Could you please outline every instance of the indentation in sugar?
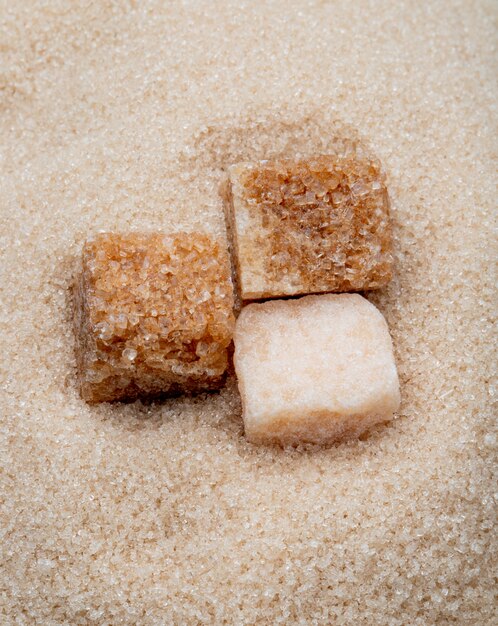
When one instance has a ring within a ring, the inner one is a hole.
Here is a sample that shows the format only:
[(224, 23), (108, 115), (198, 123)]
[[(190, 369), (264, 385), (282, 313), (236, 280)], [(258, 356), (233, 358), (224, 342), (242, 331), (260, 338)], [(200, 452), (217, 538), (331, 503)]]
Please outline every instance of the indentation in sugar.
[(399, 386), (387, 324), (380, 312), (363, 297), (353, 294), (332, 295), (328, 294), (287, 301), (272, 301), (261, 304), (251, 304), (243, 310), (236, 324), (235, 337), (235, 365), (243, 403), (246, 434), (252, 440), (277, 440), (287, 444), (300, 441), (326, 442), (335, 440), (346, 432), (357, 434), (373, 423), (389, 419), (399, 404)]
[(348, 291), (377, 288), (386, 285), (392, 274), (391, 234), (388, 198), (384, 175), (377, 159), (363, 154), (356, 141), (350, 141), (350, 151), (295, 160), (285, 159), (236, 164), (228, 169), (228, 188), (225, 192), (226, 213), (243, 299), (328, 291)]
[(82, 396), (89, 401), (106, 401), (132, 398), (139, 396), (217, 388), (222, 383), (228, 360), (227, 348), (231, 341), (233, 329), (233, 294), (228, 258), (224, 246), (200, 233), (180, 233), (170, 236), (159, 234), (135, 234), (124, 235), (104, 233), (87, 242), (83, 251), (83, 265), (75, 300), (75, 324), (77, 336), (77, 358)]

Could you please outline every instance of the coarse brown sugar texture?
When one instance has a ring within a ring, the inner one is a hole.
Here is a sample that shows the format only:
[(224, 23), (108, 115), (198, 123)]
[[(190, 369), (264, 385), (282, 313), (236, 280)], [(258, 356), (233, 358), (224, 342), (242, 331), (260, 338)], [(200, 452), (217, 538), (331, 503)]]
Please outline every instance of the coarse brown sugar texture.
[[(99, 2), (0, 0), (0, 456), (0, 623), (50, 626), (279, 625), (496, 626), (496, 499), (495, 241), (492, 235), (496, 220), (496, 3), (488, 0), (393, 1), (307, 0), (176, 2), (103, 0)], [(198, 231), (223, 239), (226, 228), (218, 190), (226, 168), (235, 163), (334, 153), (333, 137), (356, 135), (383, 162), (390, 196), (395, 272), (388, 287), (366, 294), (387, 319), (401, 383), (402, 404), (395, 420), (352, 443), (333, 447), (290, 450), (250, 445), (243, 436), (240, 402), (232, 376), (222, 391), (150, 404), (89, 404), (80, 398), (75, 366), (72, 289), (84, 241), (97, 232)]]
[(384, 176), (378, 160), (365, 154), (362, 145), (346, 137), (334, 144), (335, 154), (317, 155), (304, 159), (285, 159), (238, 164), (228, 168), (229, 179), (225, 205), (242, 298), (250, 299), (330, 291), (355, 291), (384, 287), (392, 277), (391, 227), (389, 217), (389, 202)]
[(228, 364), (228, 347), (231, 343), (234, 325), (233, 304), (233, 290), (225, 245), (198, 233), (160, 234), (125, 234), (103, 233), (86, 242), (83, 250), (82, 269), (75, 291), (75, 312), (76, 350), (82, 398), (91, 402), (112, 401), (215, 389), (222, 385)]

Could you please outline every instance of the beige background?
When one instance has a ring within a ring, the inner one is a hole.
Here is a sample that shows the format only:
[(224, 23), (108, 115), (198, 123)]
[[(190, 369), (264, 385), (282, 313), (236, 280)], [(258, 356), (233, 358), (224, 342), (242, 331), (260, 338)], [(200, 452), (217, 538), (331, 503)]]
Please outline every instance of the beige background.
[[(496, 545), (492, 541), (495, 435), (492, 419), (494, 280), (496, 244), (491, 235), (496, 198), (496, 3), (491, 1), (273, 1), (96, 2), (0, 0), (0, 250), (1, 330), (0, 617), (1, 624), (181, 624), (494, 624), (492, 570), (496, 565)], [(222, 167), (243, 158), (322, 151), (343, 125), (354, 127), (382, 159), (388, 172), (396, 237), (397, 275), (389, 289), (371, 298), (385, 314), (392, 330), (404, 398), (398, 420), (362, 441), (327, 449), (286, 451), (251, 446), (243, 439), (238, 396), (232, 379), (223, 393), (156, 405), (86, 406), (75, 390), (70, 288), (83, 238), (100, 229), (202, 229), (223, 236), (224, 228), (217, 188)]]

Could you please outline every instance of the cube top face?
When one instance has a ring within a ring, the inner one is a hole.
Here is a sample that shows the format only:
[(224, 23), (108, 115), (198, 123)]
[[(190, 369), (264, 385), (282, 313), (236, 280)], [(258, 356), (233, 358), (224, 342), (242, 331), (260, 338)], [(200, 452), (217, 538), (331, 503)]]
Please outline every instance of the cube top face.
[(82, 396), (89, 401), (110, 401), (144, 396), (215, 388), (221, 384), (228, 363), (227, 348), (231, 342), (234, 324), (233, 309), (233, 294), (228, 257), (222, 245), (201, 233), (180, 233), (169, 236), (161, 234), (121, 234), (104, 233), (87, 242), (83, 248), (82, 270), (75, 294), (75, 322), (77, 338), (77, 358)]
[(388, 284), (392, 274), (391, 232), (388, 197), (383, 173), (377, 160), (358, 155), (352, 146), (349, 155), (321, 155), (307, 159), (264, 161), (253, 163), (240, 163), (229, 168), (226, 212), (242, 299), (253, 299), (310, 293), (351, 291), (378, 288)]
[(388, 420), (400, 404), (399, 385), (389, 332), (382, 314), (367, 300), (356, 294), (327, 294), (288, 301), (274, 301), (247, 305), (237, 320), (234, 339), (235, 347), (235, 366), (242, 398), (246, 436), (253, 442), (276, 442), (293, 445), (301, 442), (328, 443), (359, 434), (374, 423)]

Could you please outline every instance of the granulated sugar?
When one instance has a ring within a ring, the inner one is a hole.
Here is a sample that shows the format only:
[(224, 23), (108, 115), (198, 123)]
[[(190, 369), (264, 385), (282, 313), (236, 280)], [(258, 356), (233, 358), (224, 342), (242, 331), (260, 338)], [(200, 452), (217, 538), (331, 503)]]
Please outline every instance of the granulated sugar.
[[(493, 415), (493, 243), (490, 239), (496, 202), (496, 4), (489, 0), (421, 3), (413, 1), (247, 1), (44, 3), (26, 1), (2, 3), (0, 64), (1, 218), (1, 463), (0, 622), (7, 624), (189, 625), (196, 624), (494, 624), (492, 571), (498, 561), (492, 537), (495, 446)], [(402, 403), (398, 419), (357, 442), (332, 447), (291, 450), (250, 445), (243, 437), (240, 404), (233, 377), (220, 393), (150, 405), (87, 405), (77, 394), (70, 291), (83, 241), (96, 231), (200, 231), (224, 237), (223, 211), (218, 189), (225, 168), (232, 163), (327, 152), (331, 136), (358, 133), (386, 167), (394, 231), (395, 275), (390, 287), (368, 295), (388, 320), (400, 376)]]

